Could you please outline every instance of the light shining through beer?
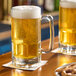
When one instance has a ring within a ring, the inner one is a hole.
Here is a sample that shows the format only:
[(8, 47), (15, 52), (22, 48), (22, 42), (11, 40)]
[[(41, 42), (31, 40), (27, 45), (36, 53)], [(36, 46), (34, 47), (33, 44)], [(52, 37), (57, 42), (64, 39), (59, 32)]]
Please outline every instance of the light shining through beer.
[(59, 24), (59, 28), (60, 32), (59, 33), (60, 35), (59, 36), (60, 40), (60, 44), (67, 45), (76, 45), (76, 2), (72, 1), (74, 2), (70, 1), (61, 1), (60, 4), (60, 11), (59, 16), (60, 14)]

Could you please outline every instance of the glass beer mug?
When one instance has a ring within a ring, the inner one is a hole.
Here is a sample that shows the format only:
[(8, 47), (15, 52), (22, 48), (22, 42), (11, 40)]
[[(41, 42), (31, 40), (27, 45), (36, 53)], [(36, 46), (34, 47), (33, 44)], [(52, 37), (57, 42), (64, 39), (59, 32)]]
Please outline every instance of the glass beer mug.
[[(16, 6), (12, 8), (11, 13), (11, 18), (12, 16), (11, 21), (11, 27), (12, 43), (12, 61), (13, 65), (17, 66), (18, 67), (26, 67), (27, 64), (29, 68), (30, 66), (31, 68), (31, 64), (37, 63), (41, 61), (41, 50), (42, 50), (44, 49), (41, 49), (41, 8), (37, 6)], [(44, 50), (43, 53), (47, 53), (52, 50), (53, 46), (54, 29), (53, 22), (53, 17), (51, 16), (46, 16), (42, 17), (42, 20), (47, 20), (49, 21), (50, 29), (50, 42), (49, 51), (46, 51)]]
[(76, 0), (61, 0), (60, 3), (60, 11), (59, 16), (60, 14), (59, 21), (59, 38), (60, 48), (61, 52), (65, 54), (76, 55)]

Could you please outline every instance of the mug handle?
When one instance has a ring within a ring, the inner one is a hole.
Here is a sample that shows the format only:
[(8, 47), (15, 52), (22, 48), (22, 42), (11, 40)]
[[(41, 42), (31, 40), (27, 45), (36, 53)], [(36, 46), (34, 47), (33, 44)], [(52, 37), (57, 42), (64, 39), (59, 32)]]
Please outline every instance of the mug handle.
[(50, 21), (49, 22), (50, 33), (50, 37), (49, 46), (49, 51), (46, 50), (48, 49), (45, 49), (41, 48), (43, 54), (51, 52), (52, 48), (53, 50), (54, 40), (54, 21), (52, 16), (50, 16), (46, 15), (48, 16), (43, 16), (41, 21), (44, 20)]

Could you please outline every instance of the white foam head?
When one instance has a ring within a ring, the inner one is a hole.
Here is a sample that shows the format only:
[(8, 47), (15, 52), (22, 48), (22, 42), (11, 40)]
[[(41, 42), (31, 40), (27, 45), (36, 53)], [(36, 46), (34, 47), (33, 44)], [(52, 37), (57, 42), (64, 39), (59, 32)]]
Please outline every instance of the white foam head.
[(11, 15), (13, 18), (24, 19), (28, 19), (41, 18), (41, 8), (37, 6), (17, 6), (13, 7), (11, 11)]
[(61, 0), (60, 5), (61, 7), (68, 8), (76, 8), (76, 0)]

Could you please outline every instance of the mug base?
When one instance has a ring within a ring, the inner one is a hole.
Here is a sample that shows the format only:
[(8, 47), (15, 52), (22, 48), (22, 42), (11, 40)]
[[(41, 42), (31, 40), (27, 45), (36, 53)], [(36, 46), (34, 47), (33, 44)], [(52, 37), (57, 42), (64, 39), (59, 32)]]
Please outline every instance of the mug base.
[(12, 64), (17, 67), (30, 68), (34, 67), (32, 66), (33, 64), (41, 62), (41, 55), (37, 57), (32, 59), (25, 59), (17, 58), (13, 56), (12, 59)]
[(76, 45), (74, 46), (67, 45), (59, 44), (59, 46), (61, 53), (69, 55), (76, 55)]

